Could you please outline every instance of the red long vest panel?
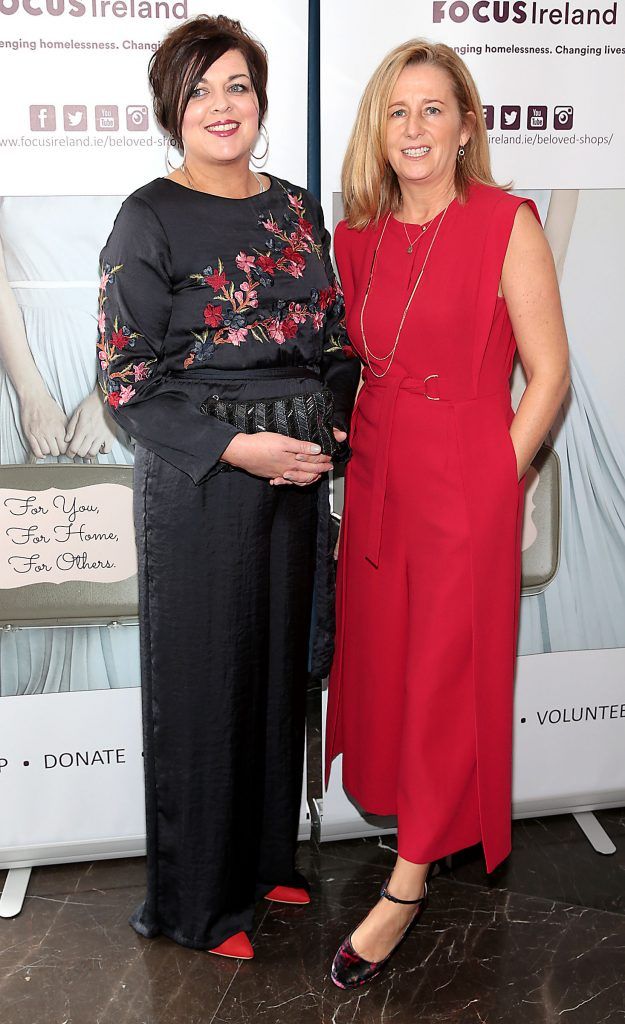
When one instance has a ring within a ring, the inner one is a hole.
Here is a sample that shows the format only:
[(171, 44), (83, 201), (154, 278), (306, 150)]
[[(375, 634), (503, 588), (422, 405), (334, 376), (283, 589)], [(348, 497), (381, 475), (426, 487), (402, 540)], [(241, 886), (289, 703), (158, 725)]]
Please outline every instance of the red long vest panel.
[[(337, 590), (337, 648), (331, 676), (326, 737), (326, 780), (334, 757), (343, 752), (343, 785), (366, 812), (398, 816), (398, 850), (404, 858), (421, 864), (482, 841), (489, 872), (510, 852), (511, 754), (513, 679), (520, 585), (520, 533), (523, 485), (518, 483), (515, 453), (508, 430), (512, 417), (509, 380), (516, 345), (504, 299), (497, 298), (502, 267), (516, 211), (523, 200), (492, 187), (473, 185), (466, 203), (452, 202), (433, 241), (438, 219), (426, 230), (388, 218), (363, 319), (368, 350), (380, 358), (391, 352), (406, 301), (432, 242), (424, 273), (405, 321), (389, 372), (380, 380), (367, 368), (351, 426), (352, 461), (348, 464)], [(334, 248), (346, 299), (348, 333), (355, 348), (365, 357), (360, 317), (374, 252), (385, 220), (359, 232), (339, 223)], [(388, 364), (388, 359), (373, 363), (379, 374)]]

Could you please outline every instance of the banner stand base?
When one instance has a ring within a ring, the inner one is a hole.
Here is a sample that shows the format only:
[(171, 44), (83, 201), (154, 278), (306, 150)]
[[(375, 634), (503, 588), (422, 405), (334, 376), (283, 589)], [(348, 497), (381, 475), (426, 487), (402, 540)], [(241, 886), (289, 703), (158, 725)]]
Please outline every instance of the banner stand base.
[(319, 842), (344, 840), (396, 834), (397, 830), (396, 818), (392, 817), (354, 815), (350, 810), (353, 806), (350, 802), (348, 810), (342, 814), (324, 817), (324, 798), (315, 798), (311, 804), (311, 810), (317, 837)]
[(32, 867), (10, 868), (7, 875), (0, 899), (0, 918), (11, 918), (16, 916), (21, 912), (31, 874)]
[(616, 853), (616, 847), (610, 837), (592, 811), (573, 812), (573, 817), (586, 836), (595, 851), (601, 854), (608, 855)]
[(309, 801), (309, 810), (311, 821), (311, 832), (319, 842), (320, 840), (321, 822), (323, 814), (323, 798), (314, 798)]
[[(29, 883), (32, 866), (10, 868), (0, 897), (0, 918), (8, 919), (17, 916), (21, 912)], [(615, 845), (592, 811), (582, 811), (572, 815), (596, 852), (605, 855), (610, 855), (616, 852)], [(370, 826), (367, 830), (353, 830), (353, 823), (350, 823), (345, 830), (339, 829), (336, 835), (325, 835), (324, 839), (356, 838), (360, 836), (373, 834)], [(319, 830), (323, 814), (323, 799), (315, 799), (311, 802), (312, 822)], [(299, 841), (310, 839), (310, 821), (307, 828), (300, 828)], [(378, 830), (378, 835), (392, 833), (393, 829)], [(451, 868), (451, 857), (446, 857), (445, 862)]]

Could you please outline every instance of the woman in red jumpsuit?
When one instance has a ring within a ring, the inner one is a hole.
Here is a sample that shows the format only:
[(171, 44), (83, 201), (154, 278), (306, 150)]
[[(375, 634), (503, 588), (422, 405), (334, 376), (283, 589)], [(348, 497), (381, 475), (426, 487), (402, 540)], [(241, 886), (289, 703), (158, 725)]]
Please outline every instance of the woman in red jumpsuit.
[[(360, 985), (377, 975), (425, 906), (428, 864), (462, 848), (482, 841), (489, 872), (509, 853), (513, 674), (519, 597), (522, 479), (569, 387), (567, 345), (553, 261), (533, 204), (498, 188), (492, 179), (481, 101), (467, 68), (449, 47), (412, 40), (386, 56), (365, 90), (345, 160), (343, 182), (346, 219), (336, 228), (335, 249), (345, 295), (349, 336), (365, 365), (352, 431), (339, 565), (337, 650), (331, 676), (327, 732), (327, 770), (342, 751), (344, 787), (367, 812), (398, 817), (398, 859), (378, 903), (340, 946), (331, 975), (340, 988)], [(517, 346), (529, 382), (516, 415), (511, 409), (509, 375)]]

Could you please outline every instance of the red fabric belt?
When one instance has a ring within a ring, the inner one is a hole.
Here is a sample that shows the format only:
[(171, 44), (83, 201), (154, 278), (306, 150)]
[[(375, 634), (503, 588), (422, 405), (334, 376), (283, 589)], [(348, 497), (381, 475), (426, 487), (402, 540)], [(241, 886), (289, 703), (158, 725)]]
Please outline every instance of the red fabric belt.
[[(437, 374), (431, 374), (422, 379), (398, 376), (377, 378), (365, 369), (364, 374), (364, 386), (368, 389), (382, 391), (375, 459), (366, 552), (365, 557), (377, 568), (379, 563), (384, 507), (387, 481), (389, 454), (395, 407), (399, 391), (406, 391), (416, 395), (423, 396), (426, 400), (452, 402), (469, 401), (479, 398), (491, 397), (493, 393), (486, 395), (468, 395), (466, 387), (461, 387)], [(495, 394), (499, 393), (504, 389), (499, 389)]]

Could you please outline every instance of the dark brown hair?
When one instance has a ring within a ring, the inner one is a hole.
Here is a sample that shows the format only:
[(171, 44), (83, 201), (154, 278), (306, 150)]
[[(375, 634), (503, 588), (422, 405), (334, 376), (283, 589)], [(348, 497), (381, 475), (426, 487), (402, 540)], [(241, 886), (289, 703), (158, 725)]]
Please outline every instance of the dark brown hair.
[(168, 33), (150, 59), (149, 68), (149, 79), (152, 90), (155, 116), (161, 126), (171, 137), (173, 145), (181, 151), (183, 147), (181, 130), (184, 113), (192, 92), (209, 67), (229, 50), (238, 50), (246, 60), (253, 88), (259, 102), (259, 127), (266, 113), (268, 100), (266, 91), (268, 70), (266, 49), (242, 28), (240, 22), (221, 15), (215, 17), (201, 14)]

